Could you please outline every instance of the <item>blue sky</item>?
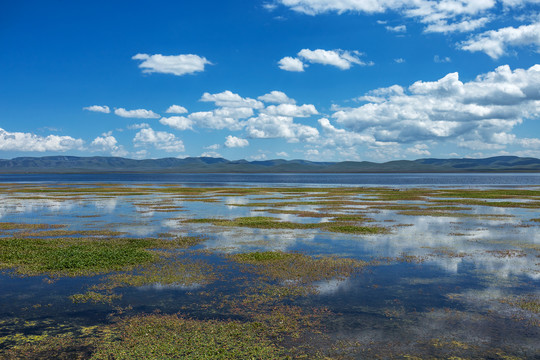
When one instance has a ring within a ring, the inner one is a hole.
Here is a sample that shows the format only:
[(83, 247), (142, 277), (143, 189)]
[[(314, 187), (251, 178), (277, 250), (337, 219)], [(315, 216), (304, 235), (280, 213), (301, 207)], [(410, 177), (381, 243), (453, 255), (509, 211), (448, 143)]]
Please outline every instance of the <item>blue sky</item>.
[(208, 156), (253, 160), (282, 158), (327, 161), (358, 160), (382, 161), (431, 157), (485, 157), (499, 155), (540, 156), (540, 0), (405, 1), (393, 0), (137, 1), (22, 1), (2, 2), (0, 10), (0, 157), (64, 155), (145, 158)]

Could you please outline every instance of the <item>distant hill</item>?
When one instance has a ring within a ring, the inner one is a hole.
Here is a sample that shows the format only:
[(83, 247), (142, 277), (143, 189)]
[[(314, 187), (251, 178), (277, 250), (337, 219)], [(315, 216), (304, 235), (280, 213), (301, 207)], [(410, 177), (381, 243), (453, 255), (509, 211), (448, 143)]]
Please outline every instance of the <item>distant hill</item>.
[(150, 159), (138, 160), (116, 157), (86, 157), (64, 156), (50, 156), (46, 157), (20, 157), (9, 160), (0, 160), (0, 173), (153, 173), (448, 173), (471, 172), (540, 172), (540, 159), (509, 156), (492, 157), (483, 159), (440, 159), (428, 158), (411, 161), (407, 160), (392, 161), (383, 163), (346, 161), (342, 162), (314, 162), (303, 160), (284, 160), (280, 159), (263, 161), (251, 161), (244, 160), (230, 161), (222, 158), (200, 157)]

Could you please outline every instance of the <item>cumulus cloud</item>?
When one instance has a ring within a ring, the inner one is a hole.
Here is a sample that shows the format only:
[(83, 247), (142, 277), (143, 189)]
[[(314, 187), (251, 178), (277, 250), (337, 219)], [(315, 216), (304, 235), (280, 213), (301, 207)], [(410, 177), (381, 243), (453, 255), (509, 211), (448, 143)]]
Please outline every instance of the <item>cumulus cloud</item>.
[(540, 51), (540, 21), (529, 25), (523, 25), (517, 28), (511, 27), (502, 28), (497, 30), (490, 30), (474, 36), (468, 40), (463, 42), (459, 45), (461, 49), (472, 52), (476, 52), (480, 51), (485, 53), (493, 59), (497, 59), (506, 54), (508, 47), (533, 46), (536, 48), (536, 51)]
[(107, 132), (96, 138), (92, 141), (91, 146), (92, 150), (95, 151), (107, 152), (114, 156), (118, 156), (122, 157), (128, 155), (128, 153), (122, 146), (117, 144), (117, 140), (113, 135), (112, 137), (112, 132)]
[(428, 24), (424, 30), (424, 32), (429, 33), (435, 33), (470, 32), (485, 26), (491, 19), (487, 17), (482, 17), (477, 19), (467, 19), (457, 22), (449, 22), (445, 20), (438, 20), (432, 23)]
[(536, 149), (540, 149), (540, 139), (536, 138), (525, 138), (521, 139), (517, 139), (517, 141), (522, 147)]
[[(397, 85), (372, 91), (362, 99), (369, 102), (359, 107), (339, 110), (332, 115), (336, 122), (352, 132), (372, 137), (376, 141), (382, 143), (388, 142), (405, 143), (433, 140), (451, 140), (463, 146), (478, 149), (481, 143), (492, 148), (504, 146), (517, 141), (508, 134), (512, 128), (527, 118), (534, 118), (540, 116), (540, 64), (527, 69), (512, 70), (506, 65), (498, 68), (471, 81), (463, 83), (457, 73), (451, 73), (436, 81), (417, 81), (406, 90)], [(321, 125), (328, 130), (328, 123)]]
[(289, 157), (289, 154), (286, 152), (278, 152), (275, 154), (279, 157)]
[(372, 61), (367, 63), (360, 59), (363, 54), (358, 51), (348, 51), (339, 49), (331, 50), (318, 49), (314, 50), (307, 49), (303, 49), (297, 53), (298, 58), (286, 57), (280, 60), (279, 65), (280, 68), (287, 71), (304, 71), (305, 62), (316, 64), (329, 65), (334, 66), (342, 70), (348, 70), (355, 64), (363, 66), (372, 65)]
[(412, 147), (409, 147), (409, 148), (405, 150), (409, 153), (420, 156), (430, 156), (431, 154), (429, 150), (428, 151), (428, 146), (424, 144), (417, 144)]
[(245, 147), (249, 145), (249, 144), (248, 140), (229, 135), (228, 137), (227, 135), (224, 145), (228, 148)]
[(204, 71), (206, 65), (212, 63), (206, 59), (207, 58), (192, 54), (174, 55), (163, 55), (159, 54), (151, 55), (139, 53), (132, 57), (132, 59), (143, 61), (139, 64), (139, 68), (143, 69), (143, 73), (162, 73), (180, 76), (187, 74), (191, 74)]
[(188, 111), (185, 107), (177, 105), (171, 105), (166, 111), (166, 113), (183, 114), (188, 113)]
[(106, 113), (110, 113), (110, 110), (108, 106), (92, 105), (94, 106), (83, 107), (83, 110), (87, 110), (88, 111)]
[(69, 150), (80, 150), (84, 144), (83, 140), (74, 138), (69, 136), (65, 136), (49, 135), (45, 137), (36, 135), (31, 133), (15, 132), (9, 132), (1, 128), (0, 129), (0, 151), (19, 151), (28, 152), (33, 151), (37, 152), (56, 151), (63, 152)]
[(214, 144), (212, 145), (211, 145), (204, 147), (204, 149), (211, 150), (217, 150), (221, 148), (221, 145), (219, 144)]
[(265, 160), (267, 159), (267, 155), (264, 153), (258, 153), (260, 154), (250, 156), (251, 161), (252, 160), (259, 161)]
[(200, 157), (205, 157), (218, 158), (222, 158), (222, 155), (214, 151), (208, 151), (210, 152), (205, 152), (200, 155)]
[(173, 116), (167, 118), (165, 117), (161, 118), (159, 122), (164, 125), (169, 126), (175, 129), (183, 131), (184, 130), (191, 130), (194, 123), (191, 119), (181, 116)]
[(305, 153), (308, 158), (314, 158), (319, 156), (319, 151), (316, 149), (307, 149)]
[(212, 111), (196, 112), (189, 115), (188, 118), (199, 127), (214, 129), (220, 129), (239, 130), (243, 128), (244, 124), (240, 119), (244, 119), (254, 115), (253, 108), (219, 108)]
[(145, 123), (141, 123), (139, 124), (132, 124), (127, 127), (128, 129), (132, 130), (136, 130), (145, 128), (149, 128), (150, 126), (149, 124)]
[(139, 109), (131, 110), (127, 110), (123, 108), (118, 108), (113, 112), (117, 115), (121, 117), (128, 118), (142, 118), (147, 119), (158, 118), (161, 116), (151, 111), (153, 110)]
[(314, 105), (310, 104), (306, 104), (301, 106), (299, 106), (292, 104), (281, 104), (279, 105), (271, 105), (267, 107), (263, 110), (261, 110), (261, 113), (272, 115), (278, 115), (292, 117), (307, 117), (319, 114)]
[[(407, 1), (385, 0), (373, 0), (369, 1), (361, 0), (277, 0), (277, 2), (295, 11), (309, 15), (316, 15), (331, 12), (341, 14), (347, 12), (353, 12), (369, 14), (379, 14), (389, 12), (395, 12), (407, 18), (412, 18), (426, 25), (424, 32), (440, 32), (444, 33), (455, 32), (466, 32), (476, 30), (489, 22), (502, 3), (505, 9), (518, 8), (529, 2), (538, 3), (537, 0), (464, 0), (440, 1), (425, 0)], [(377, 22), (385, 25), (384, 21)]]
[(296, 58), (290, 57), (285, 57), (278, 61), (279, 68), (286, 71), (297, 72), (303, 72), (304, 70), (304, 63), (300, 60)]
[(339, 49), (333, 50), (328, 50), (318, 49), (314, 50), (306, 49), (302, 49), (298, 54), (299, 57), (308, 62), (325, 65), (331, 65), (337, 67), (342, 70), (346, 70), (351, 68), (353, 64), (364, 65), (370, 65), (359, 58), (363, 54), (358, 51), (347, 51)]
[(263, 101), (267, 103), (288, 104), (295, 104), (296, 102), (295, 100), (288, 97), (284, 92), (278, 91), (271, 91), (270, 93), (260, 96), (256, 99)]
[(435, 55), (434, 58), (434, 62), (437, 63), (450, 63), (451, 61), (450, 57), (440, 57), (439, 55)]
[(387, 26), (385, 27), (387, 31), (399, 33), (403, 33), (407, 31), (406, 25), (398, 25), (398, 26), (391, 27), (393, 26)]
[(135, 147), (153, 146), (157, 149), (166, 151), (167, 152), (182, 152), (185, 150), (183, 142), (179, 139), (173, 134), (165, 132), (159, 131), (155, 131), (151, 128), (146, 128), (140, 130), (136, 135), (133, 140)]
[(248, 108), (259, 109), (264, 106), (261, 102), (254, 99), (248, 98), (243, 98), (239, 95), (228, 90), (220, 93), (212, 94), (205, 92), (199, 101), (208, 102), (214, 102), (218, 106), (230, 108)]
[(248, 119), (246, 123), (246, 132), (250, 138), (283, 138), (287, 139), (291, 142), (305, 141), (309, 142), (314, 141), (319, 137), (319, 133), (316, 128), (302, 124), (294, 123), (292, 117), (272, 115), (263, 114), (259, 114), (259, 116)]
[(327, 118), (323, 118), (318, 121), (323, 133), (323, 141), (319, 144), (329, 147), (336, 148), (351, 148), (360, 145), (375, 145), (376, 143), (375, 138), (369, 134), (363, 134), (345, 130), (346, 129), (339, 129), (332, 125)]

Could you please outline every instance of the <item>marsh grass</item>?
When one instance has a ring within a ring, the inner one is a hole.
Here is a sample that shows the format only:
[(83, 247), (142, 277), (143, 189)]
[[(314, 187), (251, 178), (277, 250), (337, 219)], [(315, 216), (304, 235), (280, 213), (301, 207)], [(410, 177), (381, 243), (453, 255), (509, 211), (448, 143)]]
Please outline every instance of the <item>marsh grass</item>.
[(466, 213), (431, 209), (427, 209), (419, 210), (410, 210), (398, 211), (398, 214), (410, 216), (419, 216), (442, 217), (469, 218), (485, 219), (490, 220), (497, 220), (514, 217), (513, 215), (499, 214), (484, 214)]
[(489, 201), (473, 199), (455, 199), (449, 200), (433, 199), (429, 200), (437, 204), (442, 205), (449, 206), (447, 205), (454, 206), (466, 205), (473, 206), (481, 206), (503, 208), (521, 208), (536, 209), (540, 208), (540, 201), (522, 201), (518, 202), (512, 201)]
[(128, 270), (139, 264), (146, 264), (158, 260), (159, 256), (151, 249), (166, 249), (185, 248), (201, 242), (203, 238), (179, 237), (172, 240), (147, 238), (138, 239), (118, 238), (61, 238), (47, 239), (25, 238), (0, 238), (0, 269), (14, 269), (17, 274), (22, 275), (77, 276), (100, 274), (115, 271)]
[(350, 276), (354, 272), (366, 266), (367, 263), (357, 260), (345, 258), (331, 257), (325, 257), (315, 258), (299, 253), (288, 253), (277, 251), (271, 251), (267, 252), (254, 252), (229, 255), (229, 258), (237, 263), (251, 265), (244, 269), (249, 272), (254, 272), (275, 281), (296, 286), (304, 286), (308, 285), (305, 289), (306, 292), (316, 292), (315, 288), (309, 287), (313, 282), (324, 280), (337, 279), (343, 279)]
[(27, 238), (28, 237), (64, 237), (71, 236), (69, 237), (96, 236), (102, 236), (115, 237), (127, 234), (126, 232), (122, 232), (110, 230), (43, 230), (41, 231), (24, 231), (18, 232), (13, 234), (14, 236)]
[(146, 315), (123, 319), (112, 328), (118, 337), (100, 343), (91, 358), (96, 360), (101, 359), (214, 359), (287, 359), (285, 349), (275, 344), (269, 337), (263, 324), (259, 322), (251, 322), (208, 320), (199, 320), (187, 318), (177, 315)]
[(115, 294), (106, 294), (100, 293), (93, 291), (87, 291), (86, 293), (78, 294), (71, 295), (69, 298), (75, 303), (86, 303), (90, 302), (95, 304), (98, 303), (107, 303), (111, 304), (113, 301), (121, 298), (121, 295)]
[[(317, 229), (332, 232), (354, 234), (381, 234), (389, 232), (388, 228), (377, 226), (365, 226), (359, 225), (355, 222), (346, 222), (342, 221), (318, 223), (297, 223), (285, 221), (279, 221), (279, 219), (273, 217), (256, 216), (252, 217), (242, 217), (230, 220), (226, 219), (193, 219), (183, 220), (187, 223), (210, 223), (217, 226), (234, 227), (243, 227), (265, 229)], [(366, 220), (362, 216), (361, 220)]]
[(58, 224), (38, 224), (24, 223), (4, 222), (0, 222), (0, 230), (15, 230), (28, 229), (32, 230), (51, 229), (57, 229), (66, 227), (66, 225)]
[(127, 287), (158, 286), (179, 286), (206, 285), (216, 280), (218, 276), (213, 266), (206, 262), (194, 260), (186, 258), (180, 259), (164, 259), (156, 263), (140, 267), (130, 272), (125, 272), (114, 274), (107, 276), (102, 284), (94, 286), (93, 289), (108, 290), (112, 290), (116, 288)]

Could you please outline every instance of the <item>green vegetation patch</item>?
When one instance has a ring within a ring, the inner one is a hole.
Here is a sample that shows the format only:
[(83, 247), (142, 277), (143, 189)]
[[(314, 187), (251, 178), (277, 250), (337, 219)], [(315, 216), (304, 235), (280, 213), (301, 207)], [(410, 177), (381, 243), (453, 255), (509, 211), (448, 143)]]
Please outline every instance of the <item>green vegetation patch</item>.
[(96, 286), (97, 289), (111, 290), (120, 287), (138, 287), (151, 285), (164, 286), (181, 286), (204, 285), (212, 282), (218, 277), (212, 266), (205, 262), (186, 258), (182, 259), (168, 259), (137, 269), (133, 272), (113, 274), (108, 276), (104, 284)]
[(518, 308), (538, 314), (540, 314), (540, 299), (538, 296), (531, 295), (527, 296), (524, 296), (516, 298), (503, 299), (501, 302)]
[(56, 229), (66, 227), (66, 225), (56, 224), (36, 224), (22, 223), (4, 222), (0, 222), (0, 230), (14, 230), (29, 229), (33, 230), (50, 229)]
[(111, 238), (103, 239), (81, 238), (62, 238), (46, 239), (24, 238), (5, 238), (0, 240), (0, 269), (14, 268), (20, 275), (38, 275), (42, 274), (58, 276), (76, 276), (97, 274), (130, 269), (137, 265), (153, 262), (159, 258), (156, 252), (149, 249), (161, 249), (182, 248), (192, 245), (198, 238), (179, 238), (172, 240), (147, 238), (143, 239)]
[(367, 263), (353, 259), (333, 257), (324, 257), (316, 258), (298, 253), (289, 253), (277, 251), (271, 252), (255, 252), (235, 254), (228, 257), (238, 263), (253, 265), (246, 270), (255, 272), (273, 280), (282, 281), (293, 281), (292, 285), (301, 284), (309, 284), (316, 281), (346, 278), (359, 269), (367, 265)]
[(263, 324), (258, 322), (248, 322), (188, 319), (177, 315), (149, 315), (147, 316), (137, 316), (120, 321), (114, 328), (118, 337), (100, 344), (91, 359), (218, 359), (287, 359), (285, 349), (273, 343), (266, 333)]
[(485, 206), (503, 208), (527, 208), (536, 209), (540, 208), (540, 201), (489, 201), (473, 199), (460, 199), (444, 200), (436, 199), (432, 201), (438, 204), (449, 205), (460, 205), (481, 206)]
[(398, 214), (410, 216), (419, 216), (442, 217), (469, 218), (475, 218), (491, 220), (495, 220), (509, 218), (513, 217), (513, 215), (499, 214), (482, 214), (466, 213), (449, 211), (428, 209), (418, 210), (412, 210), (398, 211)]
[(106, 236), (113, 237), (127, 234), (123, 232), (108, 230), (42, 230), (40, 231), (28, 231), (18, 232), (14, 235), (18, 237), (55, 237), (78, 236)]
[(452, 190), (441, 190), (437, 192), (437, 196), (444, 197), (472, 198), (489, 199), (502, 199), (506, 198), (531, 199), (538, 199), (540, 196), (540, 190), (512, 189), (501, 189), (479, 190), (472, 189), (468, 190), (458, 189), (454, 189)]
[(100, 293), (93, 291), (89, 291), (82, 294), (75, 294), (70, 296), (70, 299), (75, 303), (111, 303), (115, 300), (121, 298), (121, 296), (116, 294), (106, 294)]
[(191, 219), (183, 221), (189, 223), (210, 223), (217, 226), (240, 227), (244, 227), (266, 229), (318, 229), (333, 232), (356, 234), (380, 234), (389, 232), (387, 228), (378, 226), (361, 226), (354, 222), (346, 222), (342, 221), (318, 223), (297, 223), (285, 221), (279, 221), (279, 219), (273, 217), (255, 216), (253, 217), (240, 217), (232, 220), (224, 219)]

